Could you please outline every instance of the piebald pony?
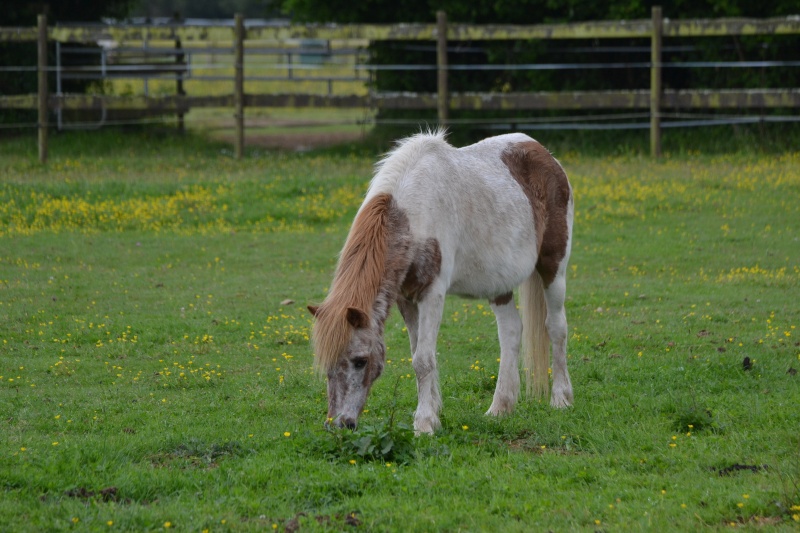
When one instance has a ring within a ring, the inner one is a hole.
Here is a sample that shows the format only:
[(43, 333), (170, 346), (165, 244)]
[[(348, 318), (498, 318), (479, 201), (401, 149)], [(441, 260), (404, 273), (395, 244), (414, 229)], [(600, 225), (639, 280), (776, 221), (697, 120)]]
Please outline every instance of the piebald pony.
[[(440, 426), (438, 414), (442, 406), (436, 358), (436, 344), (446, 293), (488, 299), (496, 316), (501, 354), (498, 377), (489, 415), (501, 415), (513, 411), (520, 389), (518, 358), (522, 340), (528, 391), (539, 397), (547, 396), (549, 351), (552, 342), (552, 407), (571, 406), (573, 397), (566, 359), (567, 325), (565, 310), (566, 269), (570, 253), (574, 207), (571, 187), (561, 164), (538, 142), (520, 133), (496, 136), (458, 150), (446, 142), (444, 131), (417, 134), (403, 140), (376, 166), (376, 172), (344, 245), (329, 294), (320, 307), (308, 306), (316, 318), (312, 333), (316, 367), (328, 380), (328, 421), (354, 429), (373, 382), (381, 375), (385, 360), (384, 327), (392, 304), (396, 303), (407, 326), (418, 390), (418, 405), (413, 423), (416, 432), (431, 433)], [(514, 302), (513, 291), (518, 285), (522, 319)]]

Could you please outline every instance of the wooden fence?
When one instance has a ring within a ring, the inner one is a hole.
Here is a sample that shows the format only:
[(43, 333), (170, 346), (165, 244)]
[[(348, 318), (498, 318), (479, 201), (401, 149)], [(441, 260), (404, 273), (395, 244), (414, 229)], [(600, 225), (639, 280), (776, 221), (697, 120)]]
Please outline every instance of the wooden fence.
[[(448, 23), (445, 12), (438, 13), (436, 24), (246, 26), (242, 16), (236, 16), (233, 26), (186, 26), (180, 25), (132, 27), (110, 25), (79, 27), (48, 27), (45, 16), (40, 16), (36, 28), (0, 28), (0, 42), (38, 41), (38, 95), (0, 96), (0, 108), (38, 109), (39, 155), (43, 162), (47, 157), (48, 111), (55, 110), (117, 109), (170, 112), (181, 115), (192, 107), (233, 107), (236, 119), (235, 154), (241, 158), (244, 144), (244, 116), (246, 107), (347, 107), (379, 109), (437, 109), (440, 124), (447, 125), (450, 110), (581, 110), (620, 109), (649, 111), (651, 155), (658, 157), (661, 151), (662, 112), (667, 109), (800, 108), (800, 88), (736, 90), (662, 90), (662, 38), (667, 37), (701, 37), (747, 35), (800, 35), (800, 18), (671, 20), (663, 17), (660, 7), (654, 7), (650, 19), (559, 24), (517, 25), (473, 25)], [(641, 38), (650, 40), (650, 87), (637, 90), (611, 91), (475, 93), (450, 93), (448, 87), (447, 44), (454, 41), (506, 40), (606, 39)], [(245, 45), (249, 41), (281, 41), (299, 39), (382, 41), (387, 40), (426, 41), (437, 45), (437, 93), (403, 93), (369, 92), (365, 94), (246, 94), (244, 90)], [(121, 45), (145, 40), (184, 43), (232, 42), (235, 73), (230, 93), (218, 96), (177, 94), (165, 96), (136, 95), (132, 96), (47, 94), (47, 43), (88, 43), (111, 42)]]

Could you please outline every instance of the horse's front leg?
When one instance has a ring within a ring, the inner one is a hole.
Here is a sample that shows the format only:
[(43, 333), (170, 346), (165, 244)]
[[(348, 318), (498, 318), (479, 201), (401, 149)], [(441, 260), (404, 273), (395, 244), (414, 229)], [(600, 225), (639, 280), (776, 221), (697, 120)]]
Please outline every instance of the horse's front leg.
[(513, 293), (509, 293), (490, 302), (497, 321), (501, 355), (497, 382), (492, 404), (486, 414), (497, 416), (512, 412), (517, 401), (520, 387), (520, 379), (518, 365), (518, 360), (522, 329), (522, 323), (513, 298)]
[(397, 305), (405, 323), (409, 338), (412, 357), (416, 350), (418, 338), (418, 332), (419, 316), (418, 307), (416, 303), (406, 299), (402, 296), (400, 296), (397, 301)]
[(418, 303), (418, 318), (417, 341), (412, 362), (416, 375), (418, 395), (418, 404), (414, 420), (414, 428), (417, 433), (432, 433), (441, 426), (438, 414), (442, 405), (439, 387), (438, 373), (436, 357), (436, 343), (444, 306), (445, 294), (431, 290), (422, 301)]

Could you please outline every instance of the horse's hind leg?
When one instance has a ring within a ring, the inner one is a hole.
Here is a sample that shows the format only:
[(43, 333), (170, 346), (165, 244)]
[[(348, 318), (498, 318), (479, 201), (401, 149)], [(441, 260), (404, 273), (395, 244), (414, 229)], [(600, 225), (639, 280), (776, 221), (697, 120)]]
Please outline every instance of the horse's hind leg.
[(551, 401), (552, 407), (566, 407), (573, 404), (573, 392), (567, 366), (566, 354), (567, 334), (567, 323), (564, 303), (566, 295), (566, 286), (565, 269), (561, 268), (553, 281), (545, 290), (545, 297), (547, 309), (546, 327), (552, 344), (552, 375), (553, 379)]
[(436, 357), (436, 343), (445, 301), (444, 291), (440, 292), (430, 290), (424, 299), (418, 303), (418, 324), (416, 348), (413, 355), (412, 364), (416, 374), (418, 394), (418, 406), (415, 413), (414, 428), (417, 433), (432, 433), (441, 426), (438, 414), (442, 405), (439, 387), (438, 372)]
[(491, 306), (496, 317), (501, 351), (500, 364), (497, 383), (492, 404), (486, 414), (496, 416), (512, 412), (516, 404), (520, 387), (518, 360), (522, 329), (522, 323), (513, 298), (513, 292), (491, 301)]

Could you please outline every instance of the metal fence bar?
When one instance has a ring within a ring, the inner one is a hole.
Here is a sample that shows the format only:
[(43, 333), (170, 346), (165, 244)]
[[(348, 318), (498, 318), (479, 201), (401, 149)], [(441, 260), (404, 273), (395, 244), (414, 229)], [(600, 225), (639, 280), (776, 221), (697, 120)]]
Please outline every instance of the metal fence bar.
[[(620, 68), (631, 69), (652, 67), (652, 62), (582, 63), (495, 64), (490, 65), (448, 64), (445, 70), (454, 71), (517, 71), (540, 70), (599, 70)], [(48, 72), (77, 73), (123, 73), (135, 75), (139, 72), (162, 72), (166, 74), (182, 74), (188, 71), (190, 67), (187, 63), (172, 63), (165, 62), (152, 64), (90, 65), (67, 67), (47, 67)], [(800, 60), (793, 61), (690, 61), (661, 63), (661, 69), (704, 68), (757, 68), (800, 67)], [(438, 65), (414, 64), (388, 64), (380, 65), (358, 64), (342, 64), (342, 68), (346, 67), (358, 71), (430, 71), (439, 70)], [(284, 70), (288, 68), (311, 71), (331, 68), (326, 66), (277, 63), (258, 64), (247, 67), (249, 71), (258, 70)], [(191, 68), (202, 70), (231, 70), (231, 65), (192, 63)], [(0, 72), (38, 72), (38, 67), (28, 67), (22, 66), (10, 67), (0, 66)], [(184, 48), (184, 54), (171, 54), (190, 56), (191, 54)]]

